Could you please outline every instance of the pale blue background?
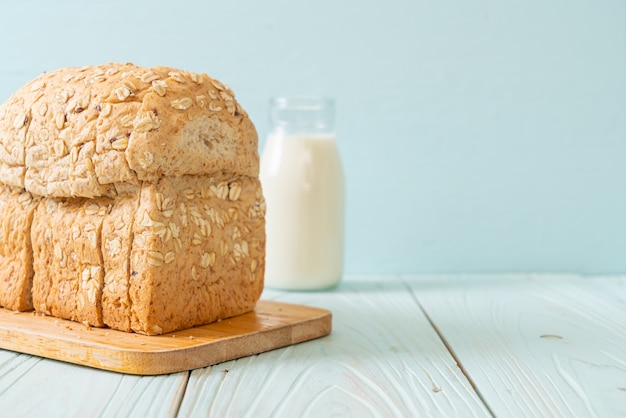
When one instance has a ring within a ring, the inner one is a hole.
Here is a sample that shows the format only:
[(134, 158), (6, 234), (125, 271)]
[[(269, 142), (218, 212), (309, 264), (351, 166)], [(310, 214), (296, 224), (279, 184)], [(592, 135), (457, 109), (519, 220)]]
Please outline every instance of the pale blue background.
[(255, 122), (261, 137), (267, 132), (267, 101), (272, 95), (333, 95), (338, 103), (338, 133), (347, 182), (346, 273), (380, 273), (538, 271), (626, 273), (626, 0), (358, 1), (319, 0), (313, 1), (89, 1), (0, 0), (0, 101), (4, 100), (17, 88), (46, 69), (111, 61), (130, 61), (142, 65), (168, 65), (211, 74), (231, 85)]

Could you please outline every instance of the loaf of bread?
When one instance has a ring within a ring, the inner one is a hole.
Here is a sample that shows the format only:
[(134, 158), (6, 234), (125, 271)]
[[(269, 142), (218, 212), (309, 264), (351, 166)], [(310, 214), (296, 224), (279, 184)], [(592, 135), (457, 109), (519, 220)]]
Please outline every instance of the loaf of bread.
[(63, 69), (41, 75), (16, 92), (0, 108), (0, 306), (19, 311), (33, 309), (41, 313), (96, 326), (148, 334), (159, 334), (205, 324), (252, 310), (263, 289), (265, 245), (265, 205), (258, 176), (259, 164), (256, 129), (227, 86), (208, 76), (164, 67), (143, 68), (130, 64), (109, 64), (101, 66)]

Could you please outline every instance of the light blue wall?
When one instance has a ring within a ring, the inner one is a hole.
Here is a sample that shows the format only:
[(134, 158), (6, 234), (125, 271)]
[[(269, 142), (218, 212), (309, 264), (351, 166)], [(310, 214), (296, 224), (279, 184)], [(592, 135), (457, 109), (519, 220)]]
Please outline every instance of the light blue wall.
[(335, 96), (338, 103), (338, 131), (347, 180), (347, 273), (457, 272), (514, 271), (626, 272), (626, 0), (606, 0), (356, 1), (323, 0), (307, 1), (88, 1), (0, 0), (0, 100), (6, 99), (16, 88), (46, 69), (111, 61), (128, 61), (147, 66), (162, 64), (208, 73), (230, 84), (264, 136), (267, 129), (266, 103), (272, 95), (318, 94)]

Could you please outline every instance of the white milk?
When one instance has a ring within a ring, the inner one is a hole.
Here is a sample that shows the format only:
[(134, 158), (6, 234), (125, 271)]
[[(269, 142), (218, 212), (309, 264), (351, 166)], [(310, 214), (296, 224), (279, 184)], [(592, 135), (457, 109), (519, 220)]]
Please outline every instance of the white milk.
[(344, 196), (344, 181), (340, 159), (334, 135), (330, 134), (310, 135), (288, 135), (274, 132), (268, 136), (262, 155), (260, 175), (267, 207), (266, 220), (266, 265), (265, 282), (267, 286), (276, 288), (306, 290), (327, 288), (337, 284), (343, 273)]

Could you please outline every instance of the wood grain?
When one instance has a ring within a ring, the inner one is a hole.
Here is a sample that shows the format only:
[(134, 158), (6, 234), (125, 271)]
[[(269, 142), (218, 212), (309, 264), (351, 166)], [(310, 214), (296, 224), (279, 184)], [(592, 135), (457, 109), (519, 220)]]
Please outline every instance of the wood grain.
[(532, 275), (511, 277), (494, 275), (438, 278), (406, 278), (416, 297), (484, 399), (496, 416), (552, 417), (557, 416), (626, 417), (626, 300), (624, 278), (607, 279), (597, 284), (591, 279), (572, 276), (546, 276)]
[(18, 313), (0, 309), (0, 347), (11, 350), (98, 368), (126, 373), (148, 375), (172, 373), (206, 366), (266, 351), (323, 336), (331, 332), (331, 313), (326, 310), (306, 306), (266, 301), (260, 301), (253, 312), (208, 325), (159, 336), (148, 336), (105, 329), (89, 328), (77, 323), (28, 313)]
[(110, 372), (8, 351), (0, 349), (0, 413), (2, 417), (128, 416), (189, 416), (294, 417), (340, 416), (379, 417), (393, 416), (532, 417), (626, 417), (626, 277), (593, 277), (525, 275), (458, 276), (453, 277), (377, 276), (348, 278), (336, 289), (324, 292), (286, 292), (266, 290), (263, 299), (317, 306), (333, 312), (333, 334), (315, 340), (194, 370), (166, 375), (140, 376)]
[(8, 351), (0, 350), (0, 411), (0, 415), (7, 418), (20, 417), (171, 417), (176, 416), (186, 388), (189, 372), (184, 372), (167, 375), (145, 377), (111, 372), (84, 367)]
[(375, 280), (360, 278), (343, 282), (337, 289), (326, 292), (286, 292), (266, 290), (263, 298), (306, 304), (313, 301), (333, 312), (333, 334), (318, 340), (193, 371), (181, 407), (180, 416), (297, 417), (342, 416), (368, 417), (405, 416), (489, 416), (488, 412), (467, 380), (420, 310), (407, 288), (396, 277), (382, 277)]

